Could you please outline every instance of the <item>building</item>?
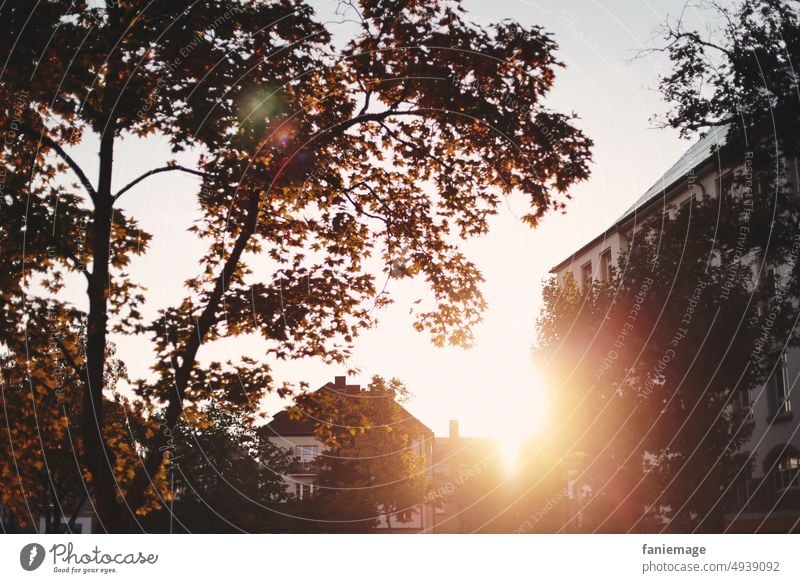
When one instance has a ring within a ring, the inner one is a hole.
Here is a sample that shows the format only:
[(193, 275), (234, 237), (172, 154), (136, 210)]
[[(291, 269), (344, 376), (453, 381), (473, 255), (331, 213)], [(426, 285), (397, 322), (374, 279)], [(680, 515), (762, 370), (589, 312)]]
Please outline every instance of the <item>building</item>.
[[(750, 407), (754, 424), (751, 440), (746, 449), (751, 452), (751, 476), (740, 484), (739, 499), (742, 505), (741, 511), (726, 517), (726, 527), (733, 532), (785, 532), (794, 525), (797, 529), (800, 506), (800, 434), (798, 426), (800, 411), (800, 390), (794, 390), (800, 377), (800, 349), (788, 349), (781, 357), (781, 363), (764, 386), (766, 398), (753, 399), (746, 396), (746, 406)], [(634, 233), (651, 217), (666, 213), (673, 216), (681, 206), (706, 197), (717, 197), (731, 189), (733, 171), (720, 168), (714, 149), (724, 143), (727, 127), (719, 127), (710, 131), (696, 143), (649, 189), (610, 226), (550, 270), (562, 284), (570, 274), (581, 286), (595, 280), (606, 281), (609, 277), (611, 268), (625, 252)], [(800, 174), (796, 160), (787, 162), (794, 191), (799, 196)], [(751, 496), (751, 487), (764, 481), (770, 488), (760, 488), (758, 497)]]
[(497, 515), (497, 509), (503, 507), (497, 502), (498, 494), (497, 489), (502, 480), (496, 475), (501, 456), (496, 440), (486, 437), (468, 437), (460, 435), (458, 420), (450, 420), (448, 437), (436, 437), (433, 452), (433, 479), (425, 501), (433, 506), (433, 522), (430, 530), (435, 533), (470, 533), (484, 530)]
[[(62, 516), (59, 525), (55, 528), (59, 528), (58, 534), (91, 534), (97, 530), (98, 526), (98, 519), (88, 498), (84, 498), (80, 503), (79, 509), (75, 514), (75, 519), (72, 527), (68, 526), (72, 518), (69, 516)], [(48, 533), (48, 519), (44, 516), (39, 516), (38, 533)]]
[[(275, 415), (263, 430), (271, 442), (292, 452), (295, 460), (293, 470), (284, 477), (289, 494), (296, 500), (303, 500), (314, 496), (317, 488), (317, 458), (322, 455), (325, 448), (324, 444), (317, 439), (315, 432), (319, 422), (307, 416), (293, 418), (288, 411), (284, 410)], [(424, 458), (430, 480), (434, 438), (433, 432), (399, 404), (394, 401), (393, 405), (403, 420), (402, 427), (410, 437), (409, 446), (413, 453)], [(433, 505), (422, 500), (417, 506), (397, 512), (391, 519), (391, 532), (396, 533), (403, 532), (410, 533), (427, 531), (433, 523)], [(363, 391), (359, 385), (347, 384), (345, 376), (337, 376), (333, 383), (327, 383), (318, 389), (317, 393), (330, 392), (337, 398), (344, 396), (357, 396)], [(389, 528), (385, 517), (379, 517), (376, 532), (387, 532)]]

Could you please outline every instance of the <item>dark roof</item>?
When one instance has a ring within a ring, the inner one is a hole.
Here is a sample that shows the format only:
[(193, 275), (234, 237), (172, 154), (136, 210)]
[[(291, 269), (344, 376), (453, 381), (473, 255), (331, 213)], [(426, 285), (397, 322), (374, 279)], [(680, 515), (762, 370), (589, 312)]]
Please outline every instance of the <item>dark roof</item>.
[[(274, 436), (313, 436), (318, 423), (315, 419), (305, 416), (298, 419), (292, 419), (286, 409), (276, 413), (273, 418), (264, 428), (267, 437)], [(347, 385), (344, 376), (335, 377), (335, 383), (328, 382), (315, 392), (331, 391), (341, 395), (358, 395), (361, 391), (360, 385)], [(411, 431), (417, 434), (429, 434), (432, 438), (433, 432), (403, 407), (395, 401), (395, 405), (399, 410), (403, 419), (402, 423)]]
[(727, 133), (728, 126), (719, 126), (711, 129), (693, 145), (641, 196), (608, 228), (578, 249), (567, 258), (551, 268), (550, 272), (555, 273), (588, 248), (593, 246), (603, 239), (619, 229), (620, 225), (634, 217), (652, 203), (660, 199), (666, 201), (669, 196), (678, 194), (672, 190), (690, 173), (706, 163), (714, 156), (714, 152), (717, 147), (724, 145)]
[(617, 221), (618, 224), (659, 196), (665, 196), (668, 190), (687, 175), (712, 157), (716, 148), (724, 144), (728, 126), (719, 126), (711, 129), (682, 155), (675, 164), (666, 171), (656, 183), (652, 186), (630, 207), (624, 213)]
[(309, 417), (302, 417), (299, 419), (292, 419), (287, 410), (282, 410), (276, 414), (270, 422), (265, 427), (267, 436), (290, 436), (313, 435), (317, 423)]

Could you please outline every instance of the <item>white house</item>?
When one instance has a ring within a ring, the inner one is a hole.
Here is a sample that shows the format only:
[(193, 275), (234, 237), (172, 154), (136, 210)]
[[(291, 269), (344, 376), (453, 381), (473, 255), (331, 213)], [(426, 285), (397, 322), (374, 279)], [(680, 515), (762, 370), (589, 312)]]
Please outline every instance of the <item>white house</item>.
[[(284, 477), (289, 494), (301, 500), (314, 495), (316, 490), (316, 459), (326, 447), (316, 438), (315, 431), (317, 422), (307, 417), (293, 419), (286, 410), (276, 414), (270, 423), (265, 426), (265, 433), (271, 442), (292, 452), (295, 460), (293, 470)], [(394, 403), (402, 412), (403, 426), (408, 432), (410, 439), (409, 447), (413, 453), (423, 458), (430, 478), (432, 465), (434, 436), (431, 430), (398, 404)], [(430, 529), (433, 523), (433, 505), (422, 501), (418, 505), (397, 512), (391, 519), (391, 529), (393, 533), (408, 532), (422, 532)], [(337, 376), (333, 383), (326, 383), (317, 391), (332, 391), (339, 395), (357, 395), (361, 390), (361, 386), (348, 384), (345, 376)], [(377, 531), (388, 531), (386, 517), (378, 517)]]

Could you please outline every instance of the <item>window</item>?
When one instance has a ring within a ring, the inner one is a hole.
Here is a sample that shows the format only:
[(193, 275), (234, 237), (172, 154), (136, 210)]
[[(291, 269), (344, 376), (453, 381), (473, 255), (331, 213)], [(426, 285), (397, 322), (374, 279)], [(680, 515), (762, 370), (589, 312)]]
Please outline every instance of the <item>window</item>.
[(769, 414), (769, 421), (782, 421), (792, 418), (791, 406), (791, 402), (789, 398), (789, 390), (787, 361), (786, 354), (782, 353), (778, 358), (778, 361), (770, 378), (767, 383)]
[(612, 277), (612, 271), (613, 267), (612, 262), (612, 253), (610, 248), (602, 252), (600, 256), (600, 276), (603, 277), (606, 282), (610, 281)]
[(310, 462), (314, 460), (319, 454), (319, 445), (299, 445), (294, 447), (294, 455), (298, 458), (300, 462)]
[(732, 196), (733, 192), (733, 171), (728, 171), (717, 178), (717, 182), (718, 194), (720, 198), (721, 204), (725, 204), (728, 197)]
[(748, 412), (748, 415), (752, 415), (752, 401), (751, 397), (750, 388), (744, 387), (738, 390), (736, 395), (738, 408), (742, 411)]
[(681, 218), (686, 219), (689, 217), (690, 213), (695, 201), (695, 195), (693, 194), (687, 198), (683, 200), (680, 204), (678, 213)]
[(776, 492), (780, 492), (788, 488), (796, 487), (800, 486), (800, 458), (797, 454), (786, 453), (779, 461), (774, 470), (774, 483)]
[(396, 521), (403, 523), (407, 523), (411, 521), (413, 517), (413, 509), (407, 509), (402, 511), (395, 514)]
[(590, 261), (581, 266), (581, 284), (585, 287), (591, 286), (592, 281), (592, 265), (591, 261)]
[(779, 276), (775, 268), (769, 268), (766, 273), (765, 280), (766, 278), (766, 290), (769, 300), (777, 296), (779, 289)]
[(744, 511), (751, 498), (751, 492), (749, 475), (745, 472), (740, 478), (736, 480), (736, 494), (737, 510)]

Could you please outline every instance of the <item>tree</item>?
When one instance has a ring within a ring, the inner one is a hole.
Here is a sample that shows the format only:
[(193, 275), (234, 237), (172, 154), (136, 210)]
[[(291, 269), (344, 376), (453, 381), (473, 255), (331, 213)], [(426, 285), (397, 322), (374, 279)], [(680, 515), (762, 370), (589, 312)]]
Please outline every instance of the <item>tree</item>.
[(515, 527), (505, 520), (509, 505), (508, 468), (503, 468), (502, 457), (497, 443), (489, 438), (457, 438), (436, 444), (434, 455), (436, 464), (426, 497), (428, 503), (445, 512), (435, 517), (435, 532), (483, 533), (490, 532), (508, 532)]
[[(741, 454), (752, 428), (741, 395), (765, 382), (769, 364), (753, 353), (761, 332), (760, 301), (766, 294), (754, 279), (751, 263), (729, 261), (730, 248), (720, 242), (735, 238), (740, 214), (729, 209), (743, 201), (728, 200), (725, 214), (719, 212), (719, 199), (707, 197), (680, 208), (675, 217), (652, 217), (635, 234), (612, 279), (580, 289), (571, 278), (562, 284), (551, 280), (544, 292), (545, 308), (539, 320), (540, 342), (538, 353), (552, 378), (554, 411), (553, 440), (565, 454), (580, 453), (584, 459), (577, 472), (577, 483), (590, 485), (591, 495), (569, 518), (568, 524), (582, 519), (584, 529), (613, 531), (648, 530), (647, 522), (657, 514), (669, 519), (673, 528), (719, 531), (735, 487), (726, 489), (741, 473)], [(792, 326), (788, 315), (775, 324), (782, 328)]]
[(317, 436), (328, 447), (318, 459), (317, 493), (311, 504), (306, 505), (305, 514), (319, 523), (319, 528), (325, 531), (371, 532), (382, 520), (389, 532), (404, 522), (395, 515), (404, 513), (410, 519), (421, 510), (427, 485), (425, 445), (432, 445), (432, 433), (412, 417), (399, 403), (405, 400), (408, 394), (406, 387), (397, 379), (387, 380), (375, 375), (366, 389), (355, 395), (335, 395), (329, 391), (309, 394), (299, 400), (297, 408), (307, 415), (324, 420), (317, 428)]
[[(787, 264), (800, 222), (800, 213), (792, 185), (793, 166), (800, 152), (797, 136), (800, 129), (800, 98), (795, 65), (800, 57), (800, 17), (796, 0), (742, 0), (728, 4), (703, 0), (686, 4), (718, 24), (715, 29), (701, 31), (688, 27), (682, 18), (666, 22), (660, 31), (664, 44), (652, 50), (665, 52), (671, 63), (671, 70), (659, 79), (659, 87), (670, 109), (659, 121), (665, 126), (680, 130), (686, 137), (717, 127), (725, 128), (725, 140), (718, 152), (721, 174), (730, 169), (739, 169), (733, 184), (721, 185), (728, 195), (734, 188), (755, 193), (745, 248), (754, 256), (758, 275), (764, 276), (767, 268)], [(793, 296), (798, 294), (797, 276), (785, 281)]]
[(550, 283), (544, 292), (545, 308), (539, 320), (541, 365), (553, 378), (556, 423), (552, 429), (564, 452), (580, 452), (586, 461), (577, 476), (591, 486), (588, 498), (568, 521), (586, 520), (584, 529), (622, 531), (664, 527), (646, 524), (651, 517), (668, 518), (672, 530), (720, 530), (725, 509), (731, 507), (734, 481), (746, 476), (747, 451), (743, 450), (752, 429), (747, 417), (746, 391), (760, 388), (775, 368), (779, 353), (797, 342), (794, 320), (797, 298), (796, 235), (800, 213), (789, 172), (798, 153), (796, 135), (800, 120), (793, 64), (800, 55), (797, 3), (780, 0), (747, 0), (731, 5), (703, 1), (686, 5), (710, 11), (716, 30), (690, 29), (683, 17), (664, 24), (662, 47), (673, 67), (660, 80), (660, 88), (671, 109), (660, 123), (680, 130), (685, 137), (722, 127), (725, 142), (713, 152), (720, 168), (715, 197), (698, 191), (698, 200), (669, 216), (652, 218), (636, 234), (612, 281), (581, 289), (572, 281)]
[(264, 532), (274, 522), (277, 505), (287, 499), (284, 478), (292, 462), (289, 452), (273, 444), (261, 434), (245, 415), (235, 410), (229, 411), (207, 406), (199, 410), (187, 411), (173, 433), (167, 472), (171, 494), (169, 505), (165, 504), (160, 512), (151, 514), (146, 523), (148, 530), (198, 532)]
[[(665, 51), (672, 63), (671, 71), (660, 79), (660, 89), (672, 109), (661, 121), (686, 135), (717, 126), (725, 127), (725, 143), (719, 152), (721, 174), (728, 169), (738, 169), (732, 185), (720, 184), (722, 190), (736, 189), (754, 193), (754, 207), (749, 214), (749, 232), (736, 244), (747, 249), (747, 260), (760, 280), (759, 287), (768, 291), (763, 297), (762, 332), (754, 352), (764, 355), (761, 362), (768, 375), (775, 365), (775, 356), (799, 344), (798, 330), (793, 321), (800, 303), (800, 269), (797, 259), (798, 231), (800, 224), (800, 200), (797, 196), (797, 167), (800, 151), (797, 136), (800, 125), (800, 98), (796, 66), (800, 53), (800, 4), (793, 0), (741, 0), (734, 3), (702, 2), (690, 5), (720, 23), (716, 29), (697, 30), (687, 26), (682, 19), (666, 23), (662, 29), (663, 44), (656, 50)], [(765, 478), (753, 488), (757, 496), (770, 488)]]
[[(26, 337), (27, 351), (0, 355), (0, 400), (2, 404), (2, 429), (0, 433), (0, 450), (4, 464), (0, 479), (1, 502), (13, 515), (20, 526), (39, 529), (39, 519), (44, 518), (44, 532), (62, 532), (64, 520), (69, 531), (74, 530), (76, 517), (85, 508), (91, 509), (87, 488), (88, 477), (77, 460), (82, 456), (80, 436), (75, 435), (74, 419), (80, 415), (80, 384), (69, 366), (64, 364), (64, 358), (80, 361), (80, 331), (69, 328), (67, 320), (54, 317), (51, 306), (42, 305), (43, 310), (31, 309), (32, 319), (39, 315), (48, 315), (48, 326), (31, 326), (31, 333)], [(131, 483), (138, 447), (155, 428), (153, 421), (146, 418), (141, 403), (133, 403), (115, 390), (126, 376), (124, 365), (115, 356), (114, 346), (109, 345), (105, 385), (112, 390), (109, 398), (104, 397), (104, 406), (107, 412), (106, 436), (117, 452), (115, 466), (119, 489), (124, 492)], [(153, 477), (154, 489), (141, 509), (141, 514), (153, 510), (167, 495), (164, 471)], [(47, 336), (40, 336), (38, 330), (46, 330)], [(30, 391), (17, 390), (27, 384)]]
[[(271, 358), (317, 357), (341, 362), (359, 331), (375, 322), (372, 308), (392, 300), (375, 283), (388, 277), (420, 277), (431, 292), (413, 324), (436, 342), (468, 345), (484, 304), (479, 287), (481, 275), (453, 241), (483, 234), (504, 195), (520, 191), (531, 198), (527, 222), (533, 226), (547, 210), (562, 207), (568, 187), (587, 177), (591, 142), (574, 124), (574, 116), (553, 111), (543, 104), (559, 66), (556, 43), (543, 29), (504, 22), (481, 28), (467, 21), (459, 1), (371, 0), (347, 4), (361, 27), (339, 50), (309, 5), (297, 0), (187, 3), (152, 3), (130, 0), (64, 3), (53, 0), (36, 4), (5, 3), (1, 7), (3, 70), (0, 92), (0, 127), (4, 128), (0, 250), (3, 262), (0, 340), (7, 345), (29, 325), (29, 295), (49, 297), (63, 314), (73, 309), (55, 295), (75, 273), (86, 281), (86, 308), (71, 316), (85, 328), (85, 360), (72, 366), (82, 394), (79, 419), (80, 457), (103, 528), (111, 532), (135, 529), (130, 511), (143, 508), (154, 476), (164, 469), (163, 451), (184, 409), (206, 401), (228, 403), (252, 415), (261, 396), (275, 387), (265, 358), (200, 366), (197, 357), (200, 347), (226, 336), (261, 335)], [(200, 212), (192, 231), (208, 248), (196, 276), (186, 282), (186, 298), (149, 322), (142, 317), (143, 291), (128, 266), (148, 249), (150, 237), (122, 205), (150, 175), (177, 171), (197, 176)], [(158, 352), (151, 376), (134, 383), (137, 399), (158, 411), (163, 424), (141, 446), (142, 461), (124, 494), (116, 489), (118, 452), (110, 442), (104, 394), (110, 334), (146, 334)], [(198, 160), (194, 169), (169, 160), (116, 189), (111, 186), (120, 174), (119, 148), (130, 138), (159, 135), (175, 153), (188, 152)], [(98, 150), (96, 176), (74, 148), (82, 143)], [(254, 264), (271, 269), (271, 275), (255, 277)], [(384, 264), (373, 269), (369, 256)]]

